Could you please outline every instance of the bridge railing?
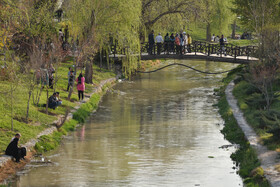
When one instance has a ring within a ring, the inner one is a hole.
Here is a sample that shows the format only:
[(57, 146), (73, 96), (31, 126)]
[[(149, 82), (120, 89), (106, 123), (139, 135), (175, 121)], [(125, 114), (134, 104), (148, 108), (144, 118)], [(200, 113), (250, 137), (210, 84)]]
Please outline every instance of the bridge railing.
[(162, 54), (173, 55), (184, 55), (188, 53), (193, 53), (198, 56), (198, 53), (208, 56), (210, 56), (214, 54), (219, 55), (226, 55), (234, 57), (235, 59), (239, 56), (246, 56), (249, 61), (250, 56), (251, 57), (256, 57), (257, 52), (258, 48), (257, 46), (246, 46), (242, 47), (233, 45), (234, 44), (227, 43), (223, 46), (222, 47), (218, 44), (211, 43), (200, 41), (195, 41), (190, 45), (177, 46), (173, 43), (164, 43), (160, 45), (155, 44), (151, 47), (147, 42), (141, 44), (141, 55), (144, 55), (148, 53), (150, 55)]
[[(151, 46), (150, 46), (148, 42), (142, 43), (141, 46), (141, 55), (157, 55), (155, 54), (162, 55), (162, 54), (169, 55), (184, 55), (189, 54), (210, 56), (213, 55), (218, 55), (220, 56), (225, 55), (233, 57), (235, 59), (240, 56), (247, 57), (247, 61), (251, 57), (257, 57), (257, 51), (259, 50), (257, 46), (243, 46), (243, 47), (232, 45), (234, 44), (227, 43), (226, 42), (224, 46), (220, 46), (219, 44), (214, 43), (210, 43), (202, 41), (192, 41), (194, 42), (190, 45), (177, 46), (172, 42), (164, 43), (160, 45), (155, 44)], [(115, 57), (118, 55), (125, 55), (130, 51), (128, 46), (123, 48), (120, 48), (120, 47), (116, 45), (112, 45), (111, 48), (111, 52), (114, 56)]]

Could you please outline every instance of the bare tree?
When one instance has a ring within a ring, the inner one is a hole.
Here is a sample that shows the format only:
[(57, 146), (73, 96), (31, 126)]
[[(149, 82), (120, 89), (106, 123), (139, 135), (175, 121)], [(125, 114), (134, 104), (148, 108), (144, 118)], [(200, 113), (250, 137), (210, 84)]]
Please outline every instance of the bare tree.
[(273, 82), (274, 84), (277, 75), (278, 65), (269, 65), (261, 63), (253, 65), (250, 66), (250, 76), (251, 76), (248, 80), (257, 88), (258, 88), (264, 97), (264, 98), (266, 102), (266, 110), (270, 110), (270, 107), (274, 99)]

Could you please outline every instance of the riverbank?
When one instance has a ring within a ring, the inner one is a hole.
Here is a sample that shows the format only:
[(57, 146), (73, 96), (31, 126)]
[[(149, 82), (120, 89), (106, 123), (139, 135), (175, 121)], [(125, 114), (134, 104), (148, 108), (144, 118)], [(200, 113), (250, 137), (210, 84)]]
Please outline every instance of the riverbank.
[[(58, 146), (64, 134), (65, 136), (69, 131), (73, 131), (78, 124), (84, 122), (84, 118), (97, 109), (98, 104), (102, 97), (106, 92), (108, 87), (110, 87), (116, 80), (116, 78), (112, 78), (105, 80), (101, 81), (99, 85), (90, 94), (88, 98), (85, 98), (84, 103), (77, 103), (77, 106), (69, 113), (67, 117), (68, 121), (63, 125), (61, 129), (57, 129), (56, 127), (51, 127), (45, 130), (39, 134), (36, 138), (31, 140), (22, 146), (27, 147), (28, 153), (25, 160), (21, 161), (20, 163), (16, 163), (12, 161), (10, 157), (0, 157), (1, 162), (0, 171), (0, 182), (2, 182), (9, 177), (10, 177), (18, 171), (24, 168), (26, 164), (30, 162), (34, 155), (35, 154), (41, 153), (52, 150)], [(59, 117), (56, 121), (52, 122), (55, 124), (58, 121), (63, 120)]]
[[(93, 80), (94, 84), (86, 84), (85, 101), (80, 103), (78, 99), (76, 90), (73, 93), (70, 101), (67, 101), (68, 92), (66, 92), (68, 67), (72, 66), (71, 62), (67, 62), (61, 64), (57, 69), (59, 79), (57, 80), (56, 90), (60, 92), (60, 97), (63, 101), (63, 105), (59, 107), (55, 110), (49, 109), (47, 114), (42, 106), (46, 101), (47, 95), (44, 89), (41, 94), (41, 99), (38, 105), (30, 104), (30, 111), (29, 124), (19, 119), (23, 119), (25, 107), (27, 102), (26, 88), (24, 84), (19, 86), (15, 95), (15, 96), (18, 101), (14, 107), (16, 118), (13, 119), (14, 123), (14, 130), (11, 131), (10, 120), (6, 120), (10, 117), (7, 113), (10, 108), (9, 106), (5, 108), (4, 104), (0, 105), (1, 110), (0, 113), (5, 113), (4, 118), (0, 119), (1, 123), (0, 128), (1, 137), (0, 135), (1, 146), (0, 153), (3, 153), (11, 138), (16, 132), (20, 132), (22, 135), (22, 141), (20, 145), (27, 147), (28, 151), (27, 159), (18, 164), (13, 162), (10, 157), (4, 156), (0, 157), (0, 182), (2, 183), (5, 179), (24, 167), (30, 160), (34, 153), (39, 153), (53, 149), (58, 145), (63, 135), (67, 134), (68, 131), (74, 130), (76, 125), (85, 117), (85, 113), (89, 114), (96, 108), (102, 96), (106, 91), (106, 87), (110, 86), (116, 80), (115, 76), (116, 75), (109, 71), (101, 69), (97, 66), (93, 66), (94, 71)], [(67, 110), (71, 110), (67, 118), (68, 121), (57, 131), (56, 125), (61, 123)], [(52, 136), (54, 141), (43, 142), (46, 138)], [(0, 81), (1, 89), (3, 85), (8, 85), (8, 82)], [(66, 78), (60, 78), (64, 76)], [(35, 145), (35, 150), (33, 149)]]
[(231, 72), (228, 76), (224, 81), (226, 86), (222, 87), (219, 93), (221, 97), (218, 105), (221, 114), (225, 121), (225, 127), (222, 132), (228, 140), (232, 142), (240, 145), (240, 149), (235, 153), (231, 156), (233, 160), (238, 162), (240, 168), (239, 173), (244, 180), (245, 186), (263, 186), (261, 187), (270, 186), (280, 186), (279, 174), (276, 169), (276, 167), (279, 163), (278, 154), (276, 151), (269, 150), (261, 144), (260, 138), (254, 131), (251, 126), (247, 122), (244, 116), (242, 111), (238, 108), (240, 104), (233, 94), (234, 92), (234, 83), (233, 79), (235, 79), (236, 72)]

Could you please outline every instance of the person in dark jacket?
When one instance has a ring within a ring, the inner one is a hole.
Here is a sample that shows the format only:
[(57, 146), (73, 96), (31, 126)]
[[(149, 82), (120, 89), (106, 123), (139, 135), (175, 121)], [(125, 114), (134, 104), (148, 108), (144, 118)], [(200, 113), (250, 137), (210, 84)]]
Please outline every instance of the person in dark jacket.
[(154, 32), (152, 29), (152, 31), (149, 35), (148, 37), (149, 43), (148, 53), (151, 55), (153, 52), (153, 50), (155, 42), (154, 36)]
[(220, 54), (225, 54), (226, 56), (225, 46), (224, 35), (222, 35), (219, 42), (220, 42)]
[(26, 156), (26, 148), (23, 147), (21, 148), (18, 147), (18, 143), (21, 136), (19, 133), (17, 133), (8, 146), (5, 152), (6, 155), (13, 156), (16, 160), (16, 162), (20, 162), (20, 158), (25, 159), (24, 156)]
[(48, 102), (48, 108), (54, 109), (62, 104), (62, 102), (59, 98), (58, 100), (59, 94), (59, 92), (55, 92), (54, 94), (53, 92), (53, 95), (49, 97)]

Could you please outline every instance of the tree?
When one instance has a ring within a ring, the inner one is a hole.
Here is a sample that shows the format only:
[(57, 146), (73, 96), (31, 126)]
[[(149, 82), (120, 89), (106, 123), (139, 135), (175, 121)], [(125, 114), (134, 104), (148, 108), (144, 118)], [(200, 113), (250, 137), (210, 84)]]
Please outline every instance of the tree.
[(182, 14), (189, 15), (188, 12), (193, 12), (196, 8), (197, 3), (193, 0), (168, 0), (170, 1), (162, 0), (142, 0), (142, 10), (141, 14), (146, 30), (151, 30), (151, 29), (155, 23), (166, 16), (171, 15)]
[(266, 102), (266, 106), (265, 108), (266, 110), (270, 110), (270, 107), (272, 103), (275, 98), (274, 96), (273, 85), (276, 79), (277, 73), (277, 72), (279, 68), (277, 64), (272, 65), (271, 63), (270, 65), (263, 63), (258, 63), (260, 64), (255, 64), (250, 66), (250, 76), (248, 80), (261, 92)]
[(242, 25), (249, 30), (256, 32), (259, 37), (264, 28), (268, 25), (277, 23), (279, 19), (279, 0), (233, 0), (233, 12), (240, 16), (240, 20)]

